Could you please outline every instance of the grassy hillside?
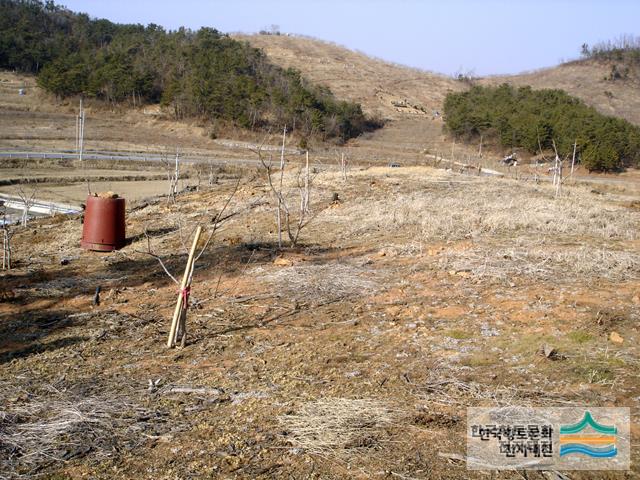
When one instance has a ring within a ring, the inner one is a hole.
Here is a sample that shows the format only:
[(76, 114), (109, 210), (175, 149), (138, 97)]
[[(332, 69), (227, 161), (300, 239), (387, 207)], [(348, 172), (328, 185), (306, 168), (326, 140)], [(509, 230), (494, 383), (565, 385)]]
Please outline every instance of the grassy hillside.
[(51, 2), (43, 3), (37, 0), (0, 0), (0, 67), (36, 74), (40, 86), (59, 97), (83, 95), (112, 103), (144, 104), (159, 102), (171, 109), (176, 118), (194, 117), (227, 121), (241, 127), (255, 129), (286, 125), (299, 132), (302, 137), (318, 136), (324, 139), (347, 140), (379, 125), (364, 116), (359, 105), (335, 99), (330, 90), (309, 84), (297, 71), (274, 66), (261, 51), (230, 38), (211, 28), (202, 28), (196, 32), (182, 28), (176, 31), (167, 31), (156, 25), (122, 25), (72, 12)]
[[(442, 117), (433, 113), (441, 113), (444, 100), (449, 91), (464, 91), (468, 86), (447, 76), (415, 69), (383, 61), (335, 44), (300, 36), (252, 35), (243, 35), (235, 37), (265, 51), (271, 60), (285, 68), (292, 67), (300, 70), (304, 76), (315, 83), (325, 85), (339, 97), (361, 104), (365, 113), (381, 117), (387, 120), (384, 127), (349, 143), (352, 156), (375, 161), (384, 162), (393, 159), (403, 162), (425, 161), (422, 152), (438, 153), (451, 152), (451, 141), (443, 132)], [(471, 149), (465, 153), (465, 146), (456, 146), (456, 155), (471, 154)]]
[[(431, 109), (441, 110), (447, 91), (462, 91), (468, 89), (468, 85), (447, 76), (413, 69), (379, 60), (334, 44), (312, 39), (295, 36), (252, 35), (238, 37), (265, 51), (272, 60), (282, 66), (298, 68), (308, 79), (325, 84), (342, 97), (361, 103), (365, 111), (380, 113), (392, 119), (410, 115), (421, 116), (410, 108), (394, 106), (406, 99), (408, 104), (423, 104), (431, 115)], [(514, 75), (491, 76), (474, 80), (479, 85), (497, 85), (508, 83), (517, 86), (530, 86), (535, 89), (561, 89), (579, 98), (602, 113), (623, 118), (640, 125), (640, 69), (632, 68), (624, 78), (610, 79), (614, 64), (623, 73), (628, 62), (612, 57), (599, 56), (565, 63), (555, 67)]]
[(292, 67), (301, 71), (305, 77), (314, 82), (328, 86), (339, 97), (360, 103), (365, 111), (391, 119), (424, 117), (431, 119), (433, 111), (440, 109), (448, 90), (462, 90), (464, 86), (450, 77), (386, 62), (332, 43), (298, 36), (250, 35), (234, 37), (263, 50), (271, 60), (285, 68)]
[[(499, 85), (505, 83), (515, 86), (530, 86), (535, 89), (560, 89), (580, 99), (587, 105), (606, 115), (618, 117), (640, 125), (640, 75), (632, 68), (626, 77), (611, 79), (612, 65), (617, 64), (620, 71), (625, 72), (620, 59), (597, 57), (563, 64), (553, 68), (511, 76), (499, 76), (475, 79), (471, 82), (462, 82), (446, 76), (392, 64), (327, 42), (296, 36), (252, 35), (236, 37), (264, 50), (273, 61), (284, 67), (298, 67), (305, 77), (326, 85), (340, 96), (360, 103), (365, 111), (379, 115), (391, 120), (385, 127), (357, 144), (361, 147), (370, 148), (372, 154), (397, 146), (408, 155), (418, 155), (420, 150), (450, 156), (452, 151), (451, 137), (443, 133), (442, 117), (434, 117), (433, 111), (442, 112), (447, 93), (467, 91), (471, 85)], [(477, 147), (455, 144), (455, 158), (473, 157), (477, 152)], [(503, 151), (499, 142), (494, 145), (496, 156)]]

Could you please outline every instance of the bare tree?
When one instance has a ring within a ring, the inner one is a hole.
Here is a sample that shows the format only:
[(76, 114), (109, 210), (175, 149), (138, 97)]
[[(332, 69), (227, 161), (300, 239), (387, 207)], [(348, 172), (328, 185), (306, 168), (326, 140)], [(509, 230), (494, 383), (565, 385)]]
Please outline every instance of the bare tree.
[(310, 176), (309, 153), (307, 149), (306, 154), (306, 159), (304, 175), (304, 184), (302, 189), (300, 193), (301, 195), (301, 211), (304, 211), (306, 215), (311, 212), (309, 207), (310, 203), (310, 185), (311, 181)]
[[(552, 139), (552, 146), (555, 154), (553, 166), (548, 170), (553, 173), (552, 185), (555, 187), (555, 198), (561, 196), (562, 192), (562, 186), (565, 180), (563, 177), (563, 170), (564, 162), (567, 158), (561, 158), (558, 152), (556, 144), (555, 139)], [(543, 152), (542, 149), (539, 137), (538, 138), (538, 143), (540, 154), (545, 162), (548, 161)], [(574, 150), (574, 162), (575, 160), (575, 148)]]
[(23, 206), (23, 212), (21, 218), (21, 226), (27, 226), (29, 215), (30, 210), (36, 202), (37, 187), (35, 184), (32, 189), (27, 190), (21, 183), (17, 188), (17, 194)]
[(211, 159), (209, 159), (208, 162), (208, 184), (209, 186), (213, 186), (217, 182), (217, 178), (215, 175), (214, 165)]
[(175, 198), (178, 192), (178, 186), (180, 175), (180, 160), (179, 151), (177, 148), (174, 162), (170, 162), (168, 153), (165, 151), (161, 158), (161, 162), (164, 167), (167, 176), (168, 190), (167, 199), (169, 203), (175, 203)]
[(346, 182), (347, 180), (347, 160), (345, 156), (344, 152), (340, 152), (336, 151), (336, 155), (338, 156), (338, 162), (343, 181)]
[(286, 126), (283, 135), (283, 140), (280, 161), (280, 169), (275, 180), (272, 159), (266, 160), (263, 153), (263, 148), (268, 136), (263, 141), (254, 151), (257, 155), (266, 173), (268, 184), (276, 203), (276, 225), (278, 232), (278, 248), (282, 248), (282, 229), (286, 230), (291, 247), (295, 247), (298, 241), (301, 230), (311, 221), (310, 208), (310, 198), (313, 180), (311, 175), (308, 154), (305, 168), (297, 171), (296, 184), (300, 199), (300, 206), (296, 217), (288, 201), (288, 193), (284, 187), (284, 179), (286, 164), (284, 154), (285, 148)]
[(565, 160), (568, 160), (568, 155), (563, 158), (560, 158), (556, 146), (555, 141), (551, 141), (553, 146), (555, 154), (554, 177), (553, 181), (556, 188), (555, 196), (558, 197), (562, 194), (562, 185), (573, 176), (575, 164), (577, 147), (577, 138), (574, 142), (573, 150), (570, 173), (567, 177), (563, 177), (563, 165)]

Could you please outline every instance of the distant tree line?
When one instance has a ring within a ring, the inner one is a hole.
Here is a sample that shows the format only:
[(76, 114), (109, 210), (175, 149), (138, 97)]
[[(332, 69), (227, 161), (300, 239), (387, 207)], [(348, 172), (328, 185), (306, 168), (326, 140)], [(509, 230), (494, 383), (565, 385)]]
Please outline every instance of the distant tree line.
[(640, 37), (636, 37), (631, 35), (623, 35), (617, 39), (597, 43), (591, 46), (586, 43), (581, 46), (581, 56), (584, 58), (591, 58), (615, 61), (628, 61), (633, 64), (640, 65)]
[(640, 164), (640, 128), (622, 119), (605, 116), (561, 90), (534, 90), (529, 87), (515, 88), (507, 84), (494, 87), (476, 86), (465, 92), (447, 94), (444, 105), (445, 129), (455, 136), (470, 141), (482, 135), (486, 139), (492, 139), (505, 149), (521, 148), (532, 154), (551, 149), (554, 140), (560, 155), (571, 155), (576, 140), (578, 157), (584, 166), (591, 171), (613, 171)]
[(365, 117), (359, 104), (337, 100), (327, 88), (310, 85), (293, 69), (283, 69), (270, 63), (261, 50), (250, 47), (248, 43), (236, 41), (214, 29), (203, 28), (195, 32), (184, 28), (174, 31), (167, 31), (158, 25), (118, 24), (72, 12), (50, 1), (28, 0), (0, 0), (0, 67), (36, 74), (40, 86), (59, 97), (82, 95), (114, 103), (159, 103), (170, 108), (176, 118), (197, 117), (226, 120), (244, 128), (267, 128), (271, 125), (286, 125), (306, 138), (313, 135), (344, 141), (366, 131), (381, 127), (381, 122)]
[(609, 81), (624, 80), (628, 79), (633, 71), (636, 75), (640, 74), (640, 37), (636, 37), (629, 35), (624, 35), (613, 41), (600, 42), (592, 46), (585, 43), (581, 48), (581, 57), (584, 59), (593, 59), (612, 63), (610, 73), (603, 78)]

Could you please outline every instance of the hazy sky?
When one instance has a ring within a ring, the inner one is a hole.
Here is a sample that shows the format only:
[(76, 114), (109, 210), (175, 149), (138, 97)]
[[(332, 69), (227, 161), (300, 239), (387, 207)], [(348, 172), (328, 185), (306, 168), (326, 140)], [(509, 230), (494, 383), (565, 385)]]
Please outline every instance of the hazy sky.
[(58, 0), (70, 9), (119, 22), (136, 23), (155, 23), (171, 29), (184, 26), (196, 29), (202, 26), (212, 26), (224, 32), (254, 32), (274, 24), (279, 25), (281, 31), (304, 34), (335, 42), (386, 60), (447, 74), (472, 70), (479, 75), (518, 72), (552, 65), (578, 56), (581, 44), (613, 39), (622, 34), (640, 35), (640, 1), (636, 0), (518, 0), (451, 0), (447, 1), (415, 0), (192, 0), (169, 1), (157, 0)]

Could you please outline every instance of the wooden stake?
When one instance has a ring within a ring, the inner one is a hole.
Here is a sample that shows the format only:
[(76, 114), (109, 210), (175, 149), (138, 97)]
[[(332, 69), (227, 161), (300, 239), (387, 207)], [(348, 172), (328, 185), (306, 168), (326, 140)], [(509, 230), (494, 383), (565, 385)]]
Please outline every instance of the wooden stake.
[(309, 211), (310, 193), (310, 180), (309, 157), (309, 152), (307, 149), (306, 154), (306, 164), (305, 177), (304, 186), (305, 190), (304, 197), (304, 211), (305, 213)]
[(202, 227), (198, 225), (188, 259), (178, 295), (176, 306), (173, 317), (167, 344), (168, 349), (174, 347), (176, 343), (176, 335), (180, 318), (183, 313), (189, 307), (184, 302), (185, 293), (190, 286), (191, 282), (191, 274), (193, 269), (193, 265), (195, 253), (202, 231)]
[(283, 131), (283, 137), (281, 153), (280, 164), (280, 169), (279, 190), (278, 194), (277, 215), (278, 242), (278, 247), (282, 249), (282, 220), (281, 216), (282, 204), (282, 188), (285, 165), (285, 149), (287, 128), (285, 124)]
[(574, 168), (576, 155), (577, 143), (577, 138), (574, 142), (573, 154), (572, 159), (570, 175), (570, 177), (572, 176), (574, 172)]

